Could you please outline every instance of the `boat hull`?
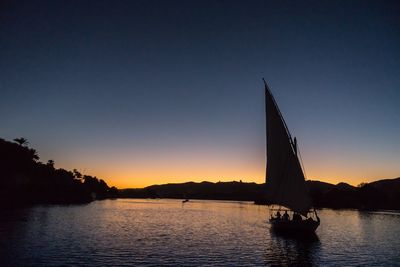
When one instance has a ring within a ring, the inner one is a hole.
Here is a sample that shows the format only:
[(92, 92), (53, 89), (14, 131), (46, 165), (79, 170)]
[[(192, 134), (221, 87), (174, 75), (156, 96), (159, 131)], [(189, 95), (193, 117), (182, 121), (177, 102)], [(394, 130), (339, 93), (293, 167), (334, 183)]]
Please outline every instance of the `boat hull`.
[(320, 224), (319, 221), (310, 220), (292, 221), (290, 220), (286, 221), (284, 220), (270, 219), (271, 228), (273, 231), (286, 233), (299, 234), (305, 234), (314, 233)]

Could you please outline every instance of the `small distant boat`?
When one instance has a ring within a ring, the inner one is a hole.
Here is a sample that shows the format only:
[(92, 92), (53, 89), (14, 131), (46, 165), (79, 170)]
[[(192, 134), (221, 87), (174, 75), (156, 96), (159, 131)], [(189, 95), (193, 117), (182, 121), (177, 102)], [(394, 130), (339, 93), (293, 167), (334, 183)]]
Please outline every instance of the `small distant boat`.
[(181, 202), (183, 203), (189, 202), (189, 199), (186, 199)]
[(268, 200), (275, 205), (280, 206), (277, 208), (270, 208), (271, 216), (269, 220), (272, 230), (285, 233), (304, 234), (314, 233), (317, 228), (320, 224), (320, 220), (315, 209), (312, 209), (311, 200), (309, 196), (302, 167), (299, 160), (297, 142), (296, 138), (292, 139), (292, 137), (274, 98), (267, 84), (264, 79), (265, 91), (266, 119), (267, 158), (266, 179), (268, 194)]

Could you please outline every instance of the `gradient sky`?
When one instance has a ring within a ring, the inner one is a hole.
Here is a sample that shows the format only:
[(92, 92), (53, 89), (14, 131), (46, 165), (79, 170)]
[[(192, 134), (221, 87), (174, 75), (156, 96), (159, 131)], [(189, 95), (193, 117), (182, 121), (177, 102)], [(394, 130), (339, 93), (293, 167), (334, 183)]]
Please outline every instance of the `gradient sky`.
[(337, 183), (343, 181), (353, 184), (400, 176), (400, 1), (149, 1), (1, 1), (0, 9), (0, 137), (9, 140), (21, 136), (27, 138), (31, 146), (37, 149), (43, 162), (53, 158), (57, 167), (73, 169), (105, 179), (108, 184), (120, 187), (140, 187), (157, 183), (193, 181), (223, 181), (240, 180), (260, 183), (265, 181), (265, 131), (263, 77), (268, 81), (292, 134), (297, 137), (308, 179)]

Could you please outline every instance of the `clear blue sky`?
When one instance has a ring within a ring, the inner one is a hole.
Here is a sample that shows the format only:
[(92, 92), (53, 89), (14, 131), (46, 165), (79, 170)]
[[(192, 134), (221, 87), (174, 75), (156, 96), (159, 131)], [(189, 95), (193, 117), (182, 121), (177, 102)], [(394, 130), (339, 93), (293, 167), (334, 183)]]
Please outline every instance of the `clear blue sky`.
[(354, 184), (366, 181), (400, 176), (400, 2), (394, 1), (5, 1), (0, 3), (0, 137), (10, 140), (16, 137), (26, 137), (39, 152), (42, 161), (55, 160), (57, 167), (76, 168), (85, 173), (97, 175), (112, 185), (131, 187), (167, 182), (237, 180), (263, 182), (265, 178), (265, 132), (262, 76), (268, 81), (292, 134), (297, 136), (308, 178), (332, 182), (344, 181)]

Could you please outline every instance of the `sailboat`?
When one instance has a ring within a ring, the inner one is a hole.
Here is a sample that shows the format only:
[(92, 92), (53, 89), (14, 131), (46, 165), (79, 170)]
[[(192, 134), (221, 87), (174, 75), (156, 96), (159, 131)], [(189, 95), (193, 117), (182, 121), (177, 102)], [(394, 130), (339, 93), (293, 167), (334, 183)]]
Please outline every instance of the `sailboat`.
[[(288, 128), (274, 98), (267, 84), (264, 79), (265, 90), (266, 128), (267, 152), (266, 181), (269, 203), (274, 204), (270, 210), (271, 216), (269, 220), (272, 230), (288, 233), (314, 233), (321, 222), (315, 209), (312, 209), (311, 200), (309, 196), (302, 167), (299, 160), (297, 142), (296, 138), (292, 138)], [(278, 204), (278, 208), (273, 207)]]

